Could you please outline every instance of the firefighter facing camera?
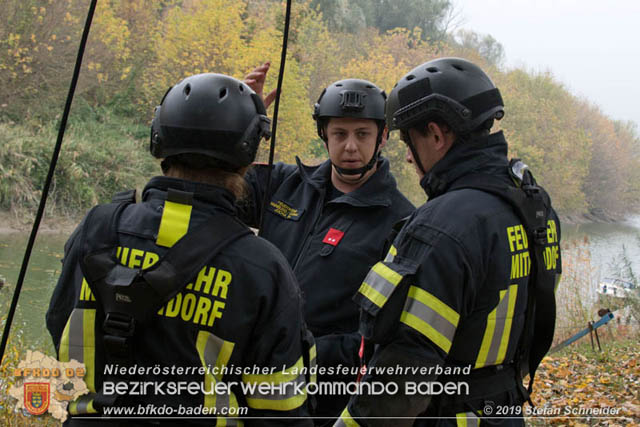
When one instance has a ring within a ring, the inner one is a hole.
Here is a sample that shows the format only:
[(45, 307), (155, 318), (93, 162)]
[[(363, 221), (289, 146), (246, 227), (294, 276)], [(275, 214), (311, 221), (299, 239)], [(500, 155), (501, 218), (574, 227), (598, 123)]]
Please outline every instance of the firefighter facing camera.
[[(316, 122), (318, 135), (324, 142), (332, 165), (332, 180), (340, 186), (347, 187), (366, 181), (375, 172), (379, 158), (381, 149), (385, 146), (387, 139), (387, 132), (384, 109), (386, 94), (372, 83), (365, 80), (355, 79), (347, 79), (333, 83), (323, 91), (314, 107), (313, 118)], [(349, 130), (344, 128), (352, 123), (361, 126), (355, 130), (356, 138), (349, 137)], [(359, 140), (375, 140), (375, 144), (363, 144)]]
[[(547, 194), (520, 160), (507, 160), (507, 143), (502, 132), (490, 133), (491, 126), (505, 114), (501, 94), (486, 73), (469, 61), (457, 58), (439, 58), (423, 64), (408, 72), (392, 90), (385, 106), (388, 128), (400, 131), (407, 146), (407, 161), (413, 164), (429, 202), (420, 207), (400, 231), (387, 255), (371, 269), (354, 299), (361, 308), (360, 330), (373, 356), (365, 361), (369, 369), (362, 381), (396, 385), (399, 393), (365, 394), (353, 396), (335, 426), (379, 426), (476, 425), (486, 417), (513, 417), (486, 420), (491, 425), (523, 425), (522, 404), (529, 399), (537, 366), (552, 342), (555, 319), (555, 289), (561, 270), (559, 246), (560, 225)], [(529, 374), (532, 382), (524, 386), (522, 378)]]
[[(311, 421), (298, 419), (285, 420), (272, 417), (308, 417), (307, 394), (282, 393), (290, 381), (304, 385), (310, 381), (310, 375), (286, 376), (282, 369), (304, 371), (316, 362), (312, 335), (305, 330), (299, 288), (287, 261), (274, 246), (253, 234), (236, 215), (236, 198), (245, 195), (243, 174), (254, 159), (261, 139), (269, 136), (269, 123), (262, 100), (245, 83), (221, 74), (202, 74), (188, 77), (169, 89), (156, 109), (151, 128), (150, 152), (162, 160), (163, 176), (151, 178), (144, 189), (141, 202), (135, 203), (135, 190), (118, 193), (112, 202), (93, 208), (67, 242), (61, 276), (53, 294), (46, 318), (60, 361), (78, 360), (86, 366), (85, 382), (91, 392), (70, 403), (68, 425), (123, 425), (119, 420), (100, 419), (120, 407), (132, 408), (142, 424), (159, 415), (188, 415), (180, 424), (217, 424), (225, 419), (220, 416), (245, 417), (244, 425), (311, 425)], [(264, 383), (275, 385), (273, 389), (255, 387)], [(198, 420), (199, 414), (209, 419)]]
[[(373, 83), (360, 79), (345, 79), (334, 82), (322, 91), (312, 112), (319, 136), (324, 142), (329, 158), (316, 166), (305, 166), (297, 157), (295, 165), (277, 163), (272, 170), (272, 185), (261, 235), (281, 249), (293, 268), (305, 298), (305, 319), (316, 340), (320, 383), (355, 383), (360, 365), (359, 354), (361, 339), (358, 329), (359, 310), (352, 299), (368, 270), (386, 250), (387, 238), (396, 222), (411, 214), (413, 206), (399, 191), (388, 160), (379, 153), (386, 143), (385, 106), (386, 94)], [(247, 174), (254, 210), (247, 212), (246, 222), (256, 224), (264, 198), (268, 173), (266, 166), (256, 164)], [(340, 413), (348, 401), (349, 394), (338, 392), (317, 394), (317, 416), (316, 425), (331, 423)], [(245, 80), (261, 94), (269, 64), (264, 64), (249, 74)], [(273, 92), (264, 99), (272, 98)]]

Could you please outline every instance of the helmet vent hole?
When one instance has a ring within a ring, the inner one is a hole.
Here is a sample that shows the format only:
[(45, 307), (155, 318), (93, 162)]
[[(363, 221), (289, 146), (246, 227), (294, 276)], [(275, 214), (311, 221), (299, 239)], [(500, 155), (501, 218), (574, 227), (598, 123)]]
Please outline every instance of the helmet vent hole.
[(220, 100), (224, 99), (226, 97), (227, 93), (227, 88), (222, 88), (219, 93), (219, 96)]
[(373, 86), (371, 85), (366, 85), (366, 88), (369, 89), (373, 89)]
[(341, 87), (344, 85), (340, 83), (339, 83), (335, 85), (337, 86), (335, 87)]
[(452, 67), (460, 71), (464, 71), (464, 70), (460, 65), (456, 64), (452, 64)]
[(187, 84), (184, 89), (183, 91), (185, 96), (187, 96), (188, 97), (190, 93), (191, 89), (191, 85), (189, 84)]
[(240, 84), (239, 87), (239, 89), (241, 93), (244, 92), (244, 88), (242, 84)]
[(429, 67), (425, 70), (431, 73), (435, 73), (439, 72), (439, 69), (436, 67)]
[(415, 79), (415, 75), (411, 75), (413, 74), (409, 75), (406, 78), (406, 80), (412, 81), (411, 80)]

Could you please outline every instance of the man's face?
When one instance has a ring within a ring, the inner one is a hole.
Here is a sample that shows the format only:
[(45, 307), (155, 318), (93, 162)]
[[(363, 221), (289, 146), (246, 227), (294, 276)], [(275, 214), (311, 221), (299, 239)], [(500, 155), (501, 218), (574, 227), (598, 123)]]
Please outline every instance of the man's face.
[[(375, 121), (368, 119), (346, 118), (331, 118), (328, 123), (326, 131), (327, 141), (327, 146), (331, 162), (341, 168), (348, 169), (355, 169), (363, 167), (370, 161), (375, 152), (378, 127)], [(337, 178), (346, 183), (354, 184), (360, 182), (364, 183), (375, 170), (375, 166), (370, 170), (361, 179), (361, 174), (351, 175), (338, 175)], [(387, 140), (384, 136), (379, 148), (381, 148)]]

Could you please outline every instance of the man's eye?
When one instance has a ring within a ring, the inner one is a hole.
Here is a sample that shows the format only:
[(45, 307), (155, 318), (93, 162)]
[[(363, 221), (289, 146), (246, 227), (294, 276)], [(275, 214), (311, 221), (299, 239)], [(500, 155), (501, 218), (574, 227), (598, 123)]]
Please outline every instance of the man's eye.
[(359, 138), (364, 138), (368, 136), (370, 134), (367, 132), (358, 132), (357, 135)]

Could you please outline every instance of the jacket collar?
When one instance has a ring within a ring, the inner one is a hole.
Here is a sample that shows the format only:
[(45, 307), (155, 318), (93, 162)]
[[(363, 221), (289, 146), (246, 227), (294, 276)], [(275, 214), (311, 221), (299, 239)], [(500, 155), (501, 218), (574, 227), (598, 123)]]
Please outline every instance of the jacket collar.
[[(343, 195), (329, 202), (332, 203), (343, 203), (358, 207), (379, 206), (387, 207), (391, 205), (390, 193), (396, 188), (396, 181), (390, 171), (390, 165), (388, 159), (381, 156), (376, 170), (362, 186), (351, 192)], [(301, 176), (304, 181), (324, 194), (331, 178), (331, 161), (327, 160), (321, 164), (316, 166), (305, 166), (297, 156), (296, 161)]]
[(215, 206), (215, 210), (223, 210), (232, 215), (236, 215), (235, 196), (228, 190), (218, 186), (170, 177), (162, 176), (158, 176), (151, 179), (144, 188), (142, 196), (143, 201), (154, 199), (166, 200), (168, 189), (173, 189), (185, 192), (193, 193), (193, 205), (205, 211), (210, 210)]
[(508, 164), (507, 156), (508, 146), (502, 131), (490, 135), (481, 137), (465, 142), (456, 142), (445, 155), (421, 180), (420, 184), (430, 199), (445, 193), (456, 180), (470, 173), (504, 173), (505, 168)]

